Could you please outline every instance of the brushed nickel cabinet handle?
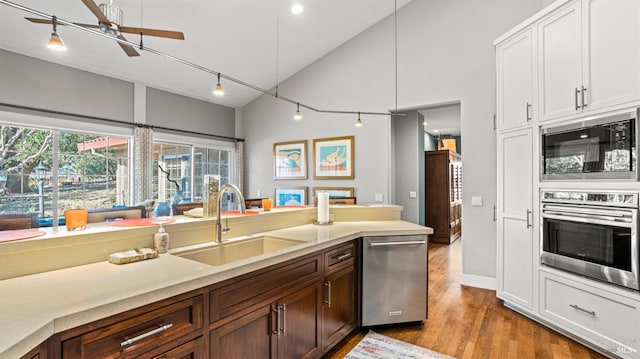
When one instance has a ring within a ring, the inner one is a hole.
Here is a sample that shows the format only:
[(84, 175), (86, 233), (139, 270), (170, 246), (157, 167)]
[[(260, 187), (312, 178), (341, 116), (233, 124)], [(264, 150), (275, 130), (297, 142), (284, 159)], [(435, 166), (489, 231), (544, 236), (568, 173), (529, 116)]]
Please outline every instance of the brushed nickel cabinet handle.
[(343, 254), (338, 254), (333, 256), (332, 258), (338, 261), (340, 261), (347, 258), (351, 257), (351, 253), (341, 253)]
[(168, 324), (164, 325), (157, 328), (149, 331), (145, 333), (139, 335), (133, 338), (127, 339), (127, 338), (120, 344), (122, 348), (123, 347), (128, 346), (146, 338), (165, 331), (173, 327), (173, 326), (172, 322)]
[(329, 307), (331, 307), (331, 281), (326, 281), (324, 284), (324, 285), (327, 289), (327, 299), (323, 301)]
[(280, 336), (280, 308), (279, 306), (272, 310), (275, 314), (276, 320), (275, 331), (274, 329), (273, 334), (275, 334), (278, 336)]
[(526, 104), (526, 121), (528, 122), (532, 120), (532, 115), (531, 117), (530, 111), (532, 106), (528, 101)]
[(528, 228), (532, 227), (532, 225), (530, 219), (530, 215), (532, 215), (532, 211), (528, 209), (527, 208), (526, 215), (526, 228)]
[(583, 109), (588, 106), (587, 105), (585, 101), (585, 93), (587, 90), (588, 89), (583, 86), (582, 85), (581, 96), (582, 107)]
[(282, 308), (282, 335), (285, 336), (286, 336), (286, 304), (283, 304), (281, 308)]
[(580, 110), (581, 107), (580, 106), (578, 103), (578, 95), (581, 91), (576, 87), (575, 89), (574, 98), (575, 109), (576, 111)]
[(592, 316), (596, 316), (596, 315), (595, 311), (591, 311), (586, 309), (584, 309), (579, 306), (575, 304), (569, 304), (569, 306), (579, 311), (583, 312)]

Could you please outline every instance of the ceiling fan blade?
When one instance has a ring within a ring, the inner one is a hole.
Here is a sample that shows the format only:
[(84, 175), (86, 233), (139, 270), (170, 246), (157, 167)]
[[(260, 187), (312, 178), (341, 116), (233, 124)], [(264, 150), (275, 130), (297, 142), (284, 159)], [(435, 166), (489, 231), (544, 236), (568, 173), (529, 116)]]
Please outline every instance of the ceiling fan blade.
[(184, 35), (182, 32), (165, 30), (144, 28), (125, 26), (119, 26), (119, 31), (126, 33), (138, 34), (142, 33), (143, 35), (150, 36), (169, 38), (173, 39), (184, 40)]
[[(42, 19), (38, 18), (33, 18), (25, 17), (25, 19), (31, 22), (41, 24), (52, 24), (51, 20)], [(73, 24), (84, 27), (89, 28), (99, 28), (99, 25), (90, 24), (78, 23), (74, 22)], [(58, 23), (57, 24), (57, 25), (62, 26), (66, 26), (66, 24)]]
[(81, 0), (98, 19), (101, 23), (106, 25), (111, 27), (111, 23), (104, 13), (103, 13), (93, 0)]
[[(139, 56), (140, 54), (132, 47), (128, 45), (118, 42), (118, 44), (124, 51), (129, 57)], [(122, 40), (128, 41), (127, 40), (123, 35), (122, 35), (118, 35), (117, 37)]]

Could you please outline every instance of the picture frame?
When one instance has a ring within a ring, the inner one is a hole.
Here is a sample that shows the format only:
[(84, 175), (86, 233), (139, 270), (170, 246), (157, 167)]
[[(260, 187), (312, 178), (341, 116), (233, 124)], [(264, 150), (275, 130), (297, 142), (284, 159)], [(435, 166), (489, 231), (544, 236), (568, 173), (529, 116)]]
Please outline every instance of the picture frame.
[(299, 187), (276, 187), (274, 194), (274, 206), (278, 207), (297, 206), (307, 206), (307, 187), (301, 186)]
[(298, 141), (294, 141), (274, 143), (273, 149), (274, 179), (307, 179), (307, 140), (300, 140)]
[(355, 187), (313, 187), (312, 190), (313, 197), (318, 197), (318, 192), (325, 192), (329, 193), (329, 198), (337, 198), (354, 197)]
[(340, 137), (313, 139), (314, 178), (315, 179), (354, 179), (354, 136)]

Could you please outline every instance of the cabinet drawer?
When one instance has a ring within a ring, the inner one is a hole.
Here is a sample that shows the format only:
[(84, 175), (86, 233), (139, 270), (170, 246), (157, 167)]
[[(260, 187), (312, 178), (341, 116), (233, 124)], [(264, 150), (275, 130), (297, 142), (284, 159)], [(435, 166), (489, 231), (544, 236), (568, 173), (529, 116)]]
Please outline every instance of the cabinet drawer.
[(329, 249), (324, 252), (324, 272), (327, 273), (341, 269), (346, 267), (353, 266), (356, 254), (356, 248), (355, 241), (351, 241), (351, 242)]
[[(172, 342), (183, 336), (190, 334), (203, 327), (203, 295), (176, 302), (105, 326), (100, 326), (81, 335), (62, 341), (62, 358), (119, 358), (133, 357), (163, 344)], [(97, 327), (92, 323), (91, 327)]]
[(210, 299), (210, 323), (212, 323), (248, 308), (258, 303), (272, 300), (287, 291), (311, 279), (321, 276), (321, 255), (314, 255), (263, 270), (258, 271), (224, 282), (221, 287), (217, 287), (209, 291)]
[(607, 350), (622, 356), (632, 358), (638, 358), (638, 354), (640, 335), (640, 303), (621, 296), (579, 283), (574, 282), (543, 272), (541, 276), (541, 301), (540, 306), (541, 314), (546, 318), (597, 343)]

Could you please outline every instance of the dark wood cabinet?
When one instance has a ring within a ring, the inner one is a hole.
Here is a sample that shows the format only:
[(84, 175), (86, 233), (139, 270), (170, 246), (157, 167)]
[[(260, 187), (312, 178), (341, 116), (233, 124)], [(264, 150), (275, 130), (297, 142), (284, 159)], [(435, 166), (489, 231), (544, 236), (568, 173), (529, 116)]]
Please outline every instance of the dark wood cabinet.
[(320, 323), (322, 282), (317, 281), (278, 301), (275, 314), (280, 316), (276, 322), (277, 326), (275, 335), (278, 342), (278, 359), (285, 359), (314, 358), (319, 356), (320, 352)]
[(276, 330), (275, 315), (275, 305), (269, 304), (260, 307), (243, 316), (231, 321), (226, 324), (215, 329), (210, 332), (210, 359), (232, 359), (236, 358), (240, 359), (249, 358), (275, 358), (277, 354), (276, 350), (277, 342), (277, 338), (271, 334)]
[(231, 359), (235, 358), (252, 359), (276, 358), (281, 359), (319, 358), (354, 330), (358, 324), (358, 242), (355, 240), (226, 280), (216, 284), (112, 316), (54, 335), (46, 342), (26, 354), (22, 359), (71, 358), (130, 358)]
[(314, 282), (272, 303), (260, 307), (247, 314), (235, 316), (234, 319), (210, 332), (210, 359), (231, 359), (266, 358), (293, 359), (318, 357), (320, 353), (319, 318), (321, 302), (321, 281)]
[(442, 243), (451, 243), (461, 236), (462, 228), (462, 164), (460, 155), (449, 150), (425, 151), (425, 225), (432, 228), (435, 232), (428, 237), (430, 241)]
[(322, 349), (326, 352), (356, 328), (357, 298), (357, 279), (356, 271), (357, 247), (355, 241), (325, 251), (325, 262), (323, 285), (324, 289), (323, 298), (322, 331)]
[(114, 316), (70, 330), (61, 335), (61, 357), (73, 359), (88, 358), (123, 358), (152, 357), (159, 348), (165, 352), (193, 339), (198, 336), (202, 336), (203, 322), (203, 296), (201, 294), (194, 296), (182, 295)]

